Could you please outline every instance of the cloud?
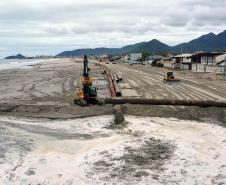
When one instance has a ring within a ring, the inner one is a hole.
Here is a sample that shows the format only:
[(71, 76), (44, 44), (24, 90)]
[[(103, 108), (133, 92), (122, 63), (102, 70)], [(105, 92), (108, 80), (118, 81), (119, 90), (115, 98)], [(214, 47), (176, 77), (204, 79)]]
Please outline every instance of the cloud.
[[(112, 1), (100, 0), (85, 0), (81, 1), (77, 0), (31, 0), (0, 0), (0, 7), (1, 8), (0, 15), (0, 48), (8, 48), (5, 50), (0, 50), (0, 58), (5, 57), (6, 52), (12, 53), (19, 50), (20, 54), (26, 51), (27, 55), (41, 52), (55, 54), (62, 51), (71, 49), (71, 50), (88, 47), (92, 48), (99, 47), (121, 47), (128, 44), (134, 44), (138, 42), (147, 41), (154, 39), (159, 39), (160, 41), (169, 45), (175, 45), (183, 42), (187, 42), (206, 33), (213, 32), (216, 34), (224, 30), (226, 26), (225, 0), (219, 0), (215, 1), (209, 0), (170, 0), (142, 0), (138, 1), (134, 0), (116, 0)], [(46, 48), (42, 51), (40, 48)]]
[(50, 27), (43, 30), (47, 33), (54, 34), (67, 34), (68, 32), (69, 31), (65, 28), (58, 29)]

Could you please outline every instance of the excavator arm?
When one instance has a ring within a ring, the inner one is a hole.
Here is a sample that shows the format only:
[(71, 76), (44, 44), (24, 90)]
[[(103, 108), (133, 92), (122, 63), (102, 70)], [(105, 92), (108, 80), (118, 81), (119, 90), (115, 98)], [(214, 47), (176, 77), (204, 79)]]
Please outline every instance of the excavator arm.
[[(78, 96), (79, 100), (82, 100), (86, 101), (88, 105), (89, 102), (90, 103), (94, 104), (99, 102), (96, 100), (97, 96), (97, 92), (96, 87), (92, 86), (92, 81), (93, 81), (92, 77), (89, 77), (89, 73), (90, 69), (88, 67), (88, 62), (87, 57), (88, 56), (84, 55), (84, 70), (83, 74), (82, 83), (83, 88), (78, 91)], [(78, 100), (74, 100), (75, 104), (81, 104), (80, 103), (81, 101), (78, 103)]]

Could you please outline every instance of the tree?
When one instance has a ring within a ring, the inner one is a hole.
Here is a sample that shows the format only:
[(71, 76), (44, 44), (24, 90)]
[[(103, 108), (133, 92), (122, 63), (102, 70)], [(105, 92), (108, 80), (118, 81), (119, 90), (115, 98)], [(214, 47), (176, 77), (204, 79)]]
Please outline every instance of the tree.
[(108, 61), (109, 60), (114, 56), (111, 54), (109, 54), (107, 57)]
[(143, 66), (144, 62), (148, 57), (148, 53), (146, 52), (142, 52), (142, 64)]

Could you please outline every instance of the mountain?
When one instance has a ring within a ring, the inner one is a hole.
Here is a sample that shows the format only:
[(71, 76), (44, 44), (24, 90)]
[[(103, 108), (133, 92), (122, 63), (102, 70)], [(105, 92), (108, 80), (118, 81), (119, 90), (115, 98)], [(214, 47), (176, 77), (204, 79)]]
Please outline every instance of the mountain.
[(129, 52), (140, 45), (141, 45), (146, 42), (142, 42), (132, 45), (128, 45), (121, 48), (101, 48), (89, 49), (91, 48), (85, 49), (79, 49), (71, 51), (65, 51), (55, 56), (80, 56), (85, 54), (89, 55), (93, 55), (114, 54), (118, 54), (127, 53)]
[(136, 53), (145, 52), (152, 53), (153, 51), (156, 52), (160, 51), (163, 52), (169, 52), (171, 49), (171, 47), (155, 39), (152, 40), (139, 46), (131, 51), (132, 53)]
[(120, 49), (121, 54), (122, 53), (126, 53), (130, 52), (136, 48), (146, 43), (147, 42), (142, 42), (132, 45), (128, 45), (121, 48)]
[(59, 54), (56, 56), (80, 56), (85, 54), (89, 55), (94, 54), (92, 55), (114, 54), (124, 54), (131, 53), (146, 52), (150, 53), (154, 52), (155, 53), (160, 52), (176, 54), (181, 52), (181, 47), (183, 53), (190, 53), (198, 51), (211, 52), (219, 50), (224, 51), (226, 51), (226, 30), (216, 35), (213, 33), (209, 33), (198, 38), (194, 39), (187, 43), (182, 43), (178, 45), (174, 46), (171, 47), (155, 39), (152, 40), (148, 42), (143, 42), (132, 45), (125, 46), (121, 48), (106, 48), (84, 49), (79, 49), (72, 51), (66, 51)]
[(187, 43), (180, 44), (176, 46), (172, 47), (172, 50), (177, 53), (180, 53), (181, 51), (181, 46), (182, 48), (182, 52), (188, 52), (188, 53), (196, 51), (202, 51), (209, 52), (214, 50), (215, 51), (219, 48), (215, 48), (218, 47), (215, 43), (216, 35), (213, 33), (208, 33), (210, 34), (202, 35), (202, 36)]
[(25, 59), (25, 57), (23, 55), (19, 54), (15, 55), (17, 56), (9, 56), (4, 59)]

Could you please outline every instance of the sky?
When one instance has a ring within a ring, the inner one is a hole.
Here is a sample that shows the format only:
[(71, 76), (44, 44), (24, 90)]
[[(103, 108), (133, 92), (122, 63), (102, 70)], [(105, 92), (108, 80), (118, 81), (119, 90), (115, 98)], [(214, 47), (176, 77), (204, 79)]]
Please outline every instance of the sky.
[(0, 0), (0, 59), (10, 55), (15, 55), (20, 53), (26, 56), (47, 55), (55, 55), (64, 51), (69, 51), (84, 48), (96, 48), (100, 47), (119, 48), (127, 45), (156, 39), (170, 46), (174, 46), (181, 43), (186, 42), (211, 32), (218, 34), (226, 29), (226, 0), (128, 0), (29, 0)]

